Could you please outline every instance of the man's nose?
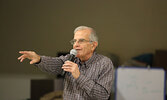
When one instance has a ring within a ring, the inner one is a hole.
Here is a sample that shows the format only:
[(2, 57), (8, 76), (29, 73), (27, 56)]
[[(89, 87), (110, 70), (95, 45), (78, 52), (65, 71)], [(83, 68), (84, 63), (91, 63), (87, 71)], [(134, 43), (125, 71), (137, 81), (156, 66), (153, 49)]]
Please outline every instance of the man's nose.
[(77, 41), (73, 44), (74, 48), (75, 46), (79, 46), (79, 42)]

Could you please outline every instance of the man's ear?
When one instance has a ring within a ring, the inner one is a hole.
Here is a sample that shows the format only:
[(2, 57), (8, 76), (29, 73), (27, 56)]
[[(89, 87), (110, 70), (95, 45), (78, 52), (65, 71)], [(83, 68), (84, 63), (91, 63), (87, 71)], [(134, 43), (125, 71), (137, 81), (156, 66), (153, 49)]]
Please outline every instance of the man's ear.
[(98, 42), (94, 41), (92, 44), (93, 49), (95, 50), (98, 45)]

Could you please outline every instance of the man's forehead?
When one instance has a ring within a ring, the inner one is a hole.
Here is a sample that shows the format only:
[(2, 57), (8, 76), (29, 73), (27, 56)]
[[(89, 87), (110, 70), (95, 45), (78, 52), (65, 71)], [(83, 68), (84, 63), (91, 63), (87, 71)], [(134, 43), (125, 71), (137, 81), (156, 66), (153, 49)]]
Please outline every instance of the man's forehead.
[(89, 37), (89, 36), (91, 32), (90, 30), (80, 30), (76, 32), (74, 36), (75, 37)]
[(89, 36), (85, 35), (75, 35), (74, 38), (75, 39), (77, 40), (82, 39), (88, 40), (89, 38)]

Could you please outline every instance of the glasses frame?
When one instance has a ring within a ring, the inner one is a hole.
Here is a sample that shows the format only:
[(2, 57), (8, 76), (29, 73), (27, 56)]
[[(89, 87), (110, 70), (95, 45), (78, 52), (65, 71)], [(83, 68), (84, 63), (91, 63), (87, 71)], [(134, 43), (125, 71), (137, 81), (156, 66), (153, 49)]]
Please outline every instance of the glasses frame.
[(74, 45), (77, 41), (78, 44), (82, 44), (86, 42), (88, 42), (92, 43), (93, 41), (88, 40), (84, 39), (80, 39), (76, 40), (77, 39), (73, 39), (70, 41), (71, 45)]

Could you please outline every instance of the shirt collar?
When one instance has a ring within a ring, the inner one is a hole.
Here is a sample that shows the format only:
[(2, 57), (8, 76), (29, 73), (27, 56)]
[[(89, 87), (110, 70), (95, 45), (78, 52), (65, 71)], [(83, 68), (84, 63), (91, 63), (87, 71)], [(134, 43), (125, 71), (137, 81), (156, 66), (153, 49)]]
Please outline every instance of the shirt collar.
[[(84, 64), (86, 68), (87, 68), (91, 67), (89, 66), (95, 59), (95, 55), (98, 53), (94, 52), (93, 55), (89, 58), (90, 59), (86, 61), (82, 64)], [(81, 62), (81, 61), (78, 57), (77, 59), (77, 63), (81, 65), (82, 65)]]

